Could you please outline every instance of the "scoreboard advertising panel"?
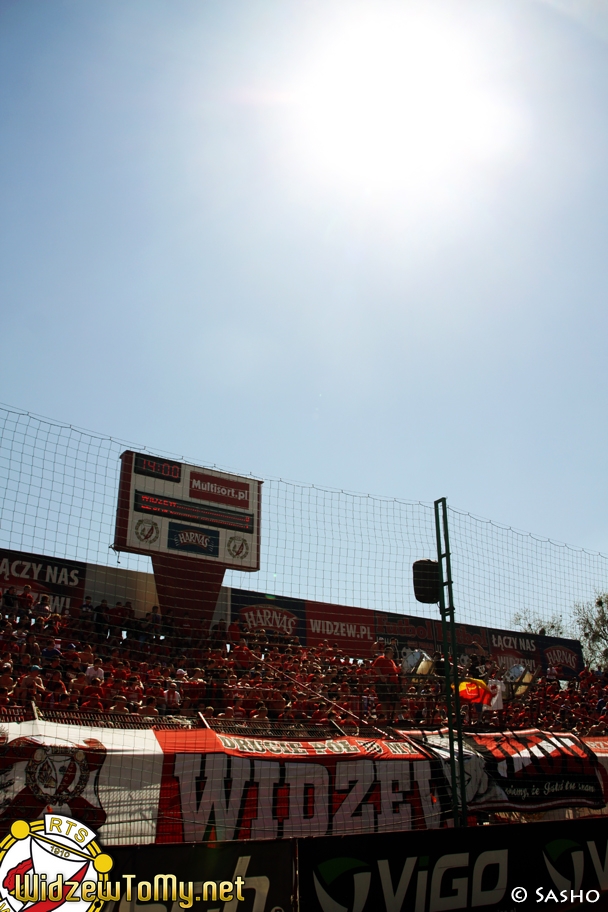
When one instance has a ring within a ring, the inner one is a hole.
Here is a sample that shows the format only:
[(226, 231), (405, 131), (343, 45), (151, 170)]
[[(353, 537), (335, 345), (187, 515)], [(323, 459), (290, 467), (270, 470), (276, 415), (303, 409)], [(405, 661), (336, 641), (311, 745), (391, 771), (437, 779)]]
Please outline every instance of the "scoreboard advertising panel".
[(114, 547), (119, 550), (152, 555), (157, 554), (178, 555), (217, 563), (229, 568), (250, 571), (259, 570), (260, 515), (261, 511), (261, 481), (126, 450), (121, 456), (122, 460)]

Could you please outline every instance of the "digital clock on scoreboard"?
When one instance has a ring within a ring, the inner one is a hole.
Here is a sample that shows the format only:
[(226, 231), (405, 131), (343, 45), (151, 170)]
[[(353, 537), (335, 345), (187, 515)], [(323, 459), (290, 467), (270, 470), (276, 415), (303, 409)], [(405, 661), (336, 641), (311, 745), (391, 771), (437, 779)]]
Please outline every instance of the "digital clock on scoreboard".
[(134, 463), (133, 470), (135, 474), (158, 478), (177, 483), (181, 482), (181, 473), (182, 467), (181, 463), (150, 457), (143, 454), (136, 453), (134, 457)]

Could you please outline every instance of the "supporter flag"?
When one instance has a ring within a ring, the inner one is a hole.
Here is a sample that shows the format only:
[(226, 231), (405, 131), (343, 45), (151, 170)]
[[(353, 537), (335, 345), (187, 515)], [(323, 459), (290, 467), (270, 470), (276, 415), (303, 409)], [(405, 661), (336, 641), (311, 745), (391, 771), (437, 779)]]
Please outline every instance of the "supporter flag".
[(459, 694), (461, 702), (489, 705), (492, 699), (492, 694), (485, 682), (479, 679), (472, 678), (461, 682), (459, 686)]

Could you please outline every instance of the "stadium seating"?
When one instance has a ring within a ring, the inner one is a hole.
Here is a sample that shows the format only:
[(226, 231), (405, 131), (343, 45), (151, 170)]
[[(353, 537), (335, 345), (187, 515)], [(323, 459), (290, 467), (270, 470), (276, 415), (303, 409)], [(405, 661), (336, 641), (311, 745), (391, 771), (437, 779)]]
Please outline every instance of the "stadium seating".
[[(204, 635), (175, 624), (169, 611), (164, 617), (156, 608), (144, 618), (136, 618), (130, 603), (92, 605), (90, 598), (64, 615), (52, 614), (46, 596), (35, 604), (28, 588), (4, 592), (0, 625), (0, 715), (14, 721), (32, 712), (67, 721), (103, 714), (109, 725), (211, 724), (214, 728), (262, 730), (278, 722), (285, 731), (302, 725), (338, 728), (347, 733), (363, 726), (381, 728), (393, 725), (408, 729), (439, 729), (446, 725), (444, 663), (442, 655), (399, 658), (382, 640), (374, 644), (375, 657), (355, 660), (329, 641), (315, 647), (303, 648), (296, 638), (275, 631), (220, 622)], [(519, 678), (496, 665), (491, 656), (473, 657), (459, 665), (461, 711), (465, 727), (499, 730), (533, 727), (568, 730), (580, 735), (607, 734), (608, 675), (585, 668), (578, 678), (566, 679), (557, 666), (541, 678), (522, 668)]]

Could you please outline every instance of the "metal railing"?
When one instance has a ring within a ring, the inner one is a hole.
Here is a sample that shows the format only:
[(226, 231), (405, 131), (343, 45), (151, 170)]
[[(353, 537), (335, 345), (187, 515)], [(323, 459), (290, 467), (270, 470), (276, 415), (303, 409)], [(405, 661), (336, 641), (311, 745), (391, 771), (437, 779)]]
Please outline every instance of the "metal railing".
[(301, 740), (305, 741), (334, 740), (348, 736), (361, 737), (373, 739), (384, 738), (391, 740), (402, 740), (401, 734), (388, 725), (369, 725), (361, 719), (359, 724), (343, 728), (333, 722), (315, 723), (309, 720), (292, 720), (288, 721), (240, 719), (220, 719), (200, 714), (201, 724), (217, 733), (237, 737), (248, 737), (279, 740)]
[(0, 710), (0, 724), (17, 723), (35, 720), (37, 717), (34, 708), (34, 704), (27, 704), (23, 706), (16, 706), (2, 707)]
[(145, 716), (134, 713), (118, 713), (98, 711), (78, 711), (47, 709), (35, 707), (35, 717), (41, 721), (52, 722), (59, 724), (86, 726), (104, 728), (142, 730), (190, 729), (200, 727), (200, 720), (195, 717), (175, 716)]

